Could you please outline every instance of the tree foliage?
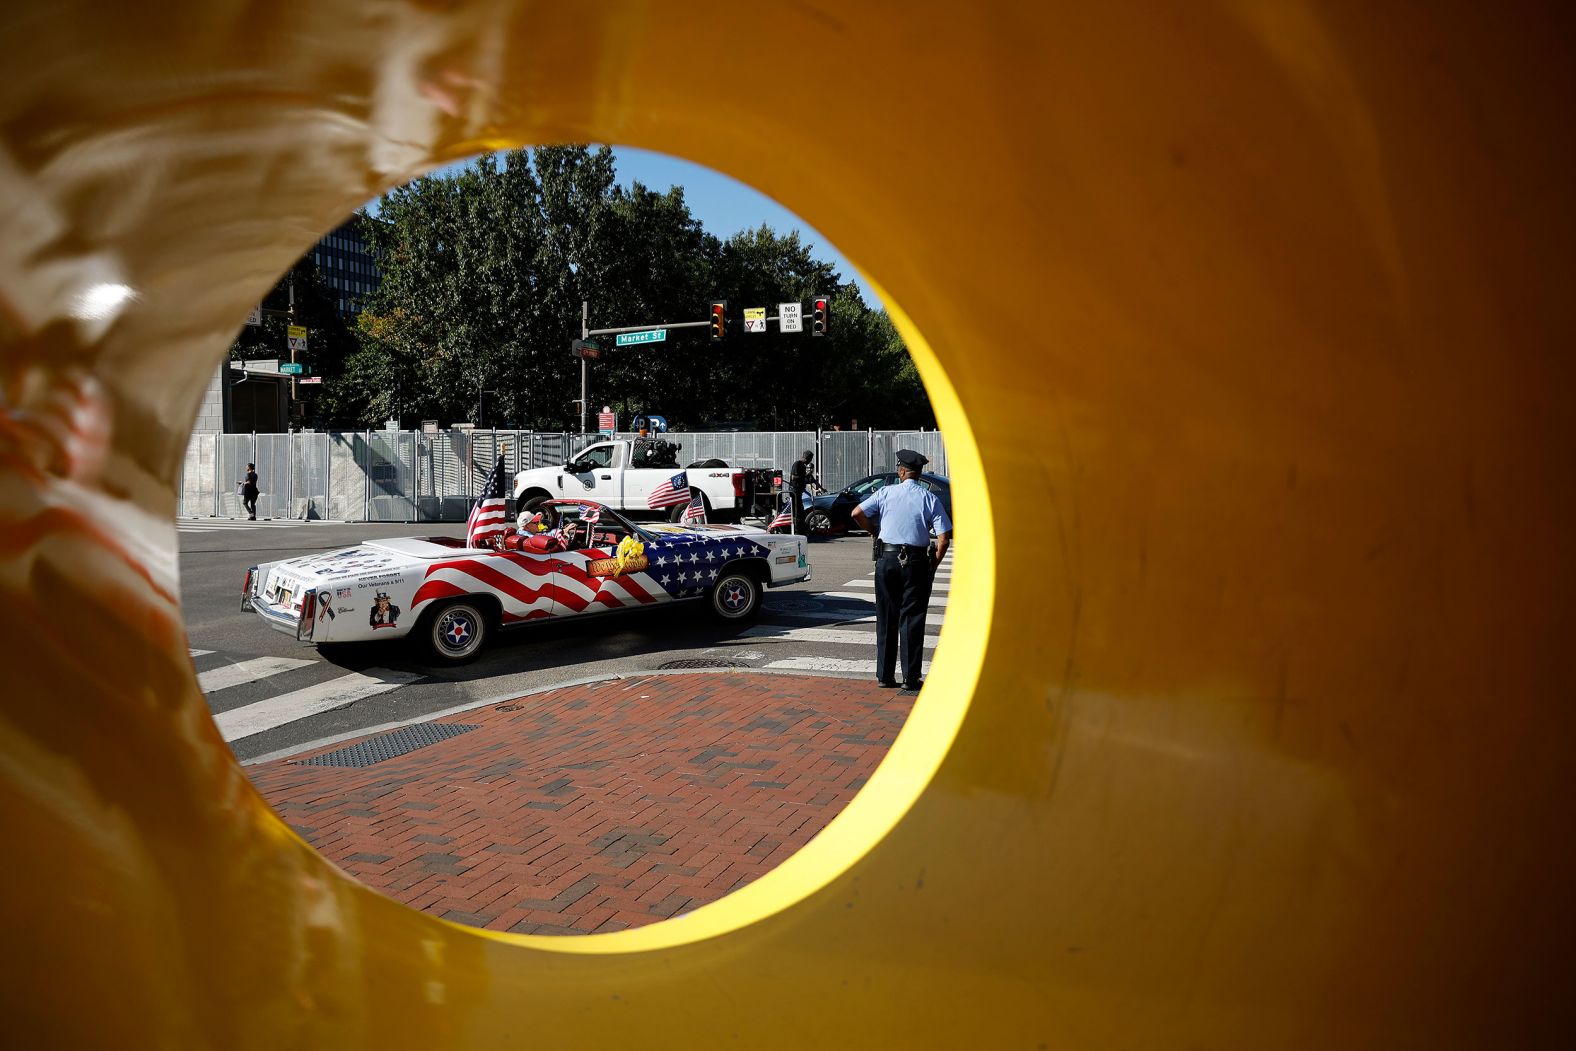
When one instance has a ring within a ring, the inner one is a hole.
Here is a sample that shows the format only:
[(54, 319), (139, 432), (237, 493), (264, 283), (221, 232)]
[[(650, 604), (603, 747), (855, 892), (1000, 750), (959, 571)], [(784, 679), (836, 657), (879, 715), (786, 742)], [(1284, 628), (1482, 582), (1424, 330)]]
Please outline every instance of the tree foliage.
[[(933, 413), (891, 322), (794, 232), (783, 235), (763, 226), (720, 241), (691, 214), (681, 188), (619, 187), (610, 149), (569, 146), (512, 151), (484, 158), (457, 173), (428, 176), (386, 194), (365, 233), (383, 278), (357, 318), (356, 343), (324, 399), (348, 425), (373, 425), (394, 417), (407, 427), (421, 419), (540, 429), (579, 429), (580, 366), (569, 345), (581, 332), (581, 301), (589, 302), (592, 328), (704, 320), (710, 299), (729, 300), (729, 337), (715, 344), (706, 329), (671, 330), (665, 343), (620, 349), (602, 337), (603, 356), (589, 366), (591, 409), (611, 404), (626, 421), (633, 412), (662, 413), (676, 428), (703, 429), (723, 421), (747, 421), (760, 428), (933, 425)], [(829, 338), (793, 333), (745, 334), (741, 308), (800, 301), (825, 293), (834, 300)]]

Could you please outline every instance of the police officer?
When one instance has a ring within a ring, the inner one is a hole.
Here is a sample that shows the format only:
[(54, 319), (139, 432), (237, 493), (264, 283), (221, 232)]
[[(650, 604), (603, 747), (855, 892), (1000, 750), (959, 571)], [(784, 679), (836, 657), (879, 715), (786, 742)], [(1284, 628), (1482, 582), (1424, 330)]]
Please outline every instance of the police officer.
[(805, 450), (800, 458), (791, 465), (788, 483), (793, 520), (792, 533), (799, 535), (807, 535), (804, 524), (805, 510), (803, 505), (805, 492), (813, 484), (814, 478), (811, 466), (813, 459), (813, 450)]
[[(898, 483), (877, 490), (852, 511), (852, 518), (860, 528), (878, 534), (879, 552), (875, 577), (877, 612), (877, 680), (884, 689), (897, 686), (894, 680), (900, 649), (904, 690), (919, 690), (926, 619), (935, 571), (946, 554), (953, 526), (939, 498), (917, 480), (928, 459), (914, 450), (901, 450), (896, 454)], [(872, 527), (872, 516), (879, 522)]]

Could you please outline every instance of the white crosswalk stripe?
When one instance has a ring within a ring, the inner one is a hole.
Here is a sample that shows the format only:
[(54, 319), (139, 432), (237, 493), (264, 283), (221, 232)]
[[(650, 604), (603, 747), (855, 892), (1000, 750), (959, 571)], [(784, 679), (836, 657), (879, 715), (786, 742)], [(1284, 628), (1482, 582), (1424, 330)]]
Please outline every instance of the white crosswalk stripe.
[(262, 657), (224, 665), (199, 673), (198, 678), (199, 685), (203, 692), (209, 694), (317, 663), (313, 660), (281, 657)]
[[(797, 671), (876, 678), (874, 567), (869, 575), (842, 585), (849, 590), (813, 593), (785, 593), (780, 597), (788, 608), (773, 609), (775, 596), (767, 596), (762, 611), (763, 622), (741, 633), (740, 638), (766, 651), (759, 655), (736, 653), (735, 658), (761, 660), (757, 667), (786, 671)], [(929, 602), (930, 618), (922, 649), (929, 657), (939, 641), (937, 633), (949, 599), (951, 575), (950, 555), (937, 573)], [(774, 643), (782, 643), (784, 648), (812, 649), (816, 652), (773, 658)], [(922, 661), (921, 675), (929, 674), (929, 661)]]
[[(842, 586), (846, 587), (869, 588), (873, 589), (875, 585), (874, 579), (861, 579), (850, 581)], [(932, 594), (938, 593), (947, 593), (950, 589), (950, 582), (946, 583), (935, 582), (932, 586)]]
[(218, 711), (214, 717), (224, 739), (231, 742), (387, 693), (424, 678), (421, 673), (375, 668), (360, 672), (347, 671), (321, 659), (269, 656), (240, 658), (205, 649), (191, 648), (189, 652), (198, 667), (198, 684)]
[(261, 529), (295, 528), (311, 524), (300, 520), (261, 520), (255, 521), (244, 519), (177, 519), (177, 531), (183, 533)]
[[(820, 593), (820, 597), (841, 599), (874, 605), (875, 599), (873, 593), (865, 592), (851, 592), (839, 591), (833, 592)], [(937, 594), (933, 592), (928, 605), (932, 607), (944, 607), (947, 603), (947, 593)]]
[(372, 669), (364, 673), (350, 673), (275, 697), (220, 713), (215, 719), (225, 741), (233, 741), (393, 690), (422, 678), (418, 673), (380, 669)]
[[(742, 632), (741, 637), (756, 639), (772, 639), (793, 642), (828, 643), (873, 646), (873, 633), (866, 631), (808, 627), (788, 627), (768, 625), (760, 625)], [(933, 649), (936, 644), (936, 635), (925, 635), (924, 648)]]

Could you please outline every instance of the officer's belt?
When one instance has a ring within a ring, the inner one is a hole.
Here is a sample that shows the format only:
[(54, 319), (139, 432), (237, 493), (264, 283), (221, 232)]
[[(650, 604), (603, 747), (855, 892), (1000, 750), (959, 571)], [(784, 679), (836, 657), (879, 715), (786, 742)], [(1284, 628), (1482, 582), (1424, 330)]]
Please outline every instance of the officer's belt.
[(918, 546), (894, 544), (882, 542), (882, 553), (900, 553), (904, 552), (917, 553), (925, 553), (929, 550), (928, 546)]

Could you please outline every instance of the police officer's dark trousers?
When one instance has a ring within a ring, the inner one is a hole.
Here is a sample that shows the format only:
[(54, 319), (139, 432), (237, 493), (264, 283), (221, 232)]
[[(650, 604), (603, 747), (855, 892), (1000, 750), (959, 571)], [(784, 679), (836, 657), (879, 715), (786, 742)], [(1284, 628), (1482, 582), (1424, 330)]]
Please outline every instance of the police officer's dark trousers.
[(876, 566), (875, 581), (877, 612), (877, 674), (881, 681), (893, 681), (901, 657), (902, 683), (915, 684), (921, 680), (926, 618), (933, 581), (933, 571), (925, 548), (907, 548), (901, 553), (894, 545), (883, 545), (883, 552)]

